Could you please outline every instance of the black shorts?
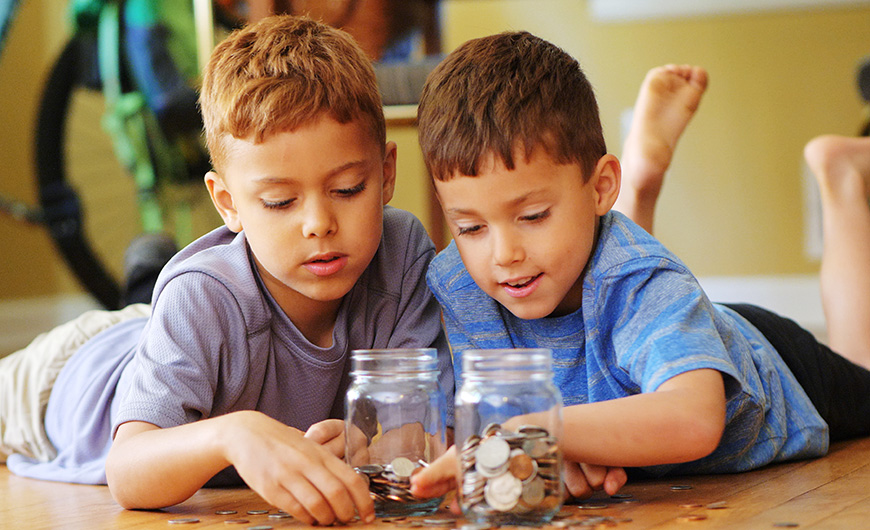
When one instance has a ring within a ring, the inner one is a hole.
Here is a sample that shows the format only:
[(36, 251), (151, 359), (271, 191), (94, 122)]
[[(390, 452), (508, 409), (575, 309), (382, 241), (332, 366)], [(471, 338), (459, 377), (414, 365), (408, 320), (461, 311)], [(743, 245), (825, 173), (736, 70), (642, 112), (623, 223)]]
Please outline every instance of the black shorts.
[(828, 423), (831, 442), (870, 434), (870, 371), (851, 362), (817, 341), (813, 335), (791, 320), (756, 306), (745, 304), (722, 304), (736, 311), (757, 328), (775, 348), (797, 379), (824, 420)]

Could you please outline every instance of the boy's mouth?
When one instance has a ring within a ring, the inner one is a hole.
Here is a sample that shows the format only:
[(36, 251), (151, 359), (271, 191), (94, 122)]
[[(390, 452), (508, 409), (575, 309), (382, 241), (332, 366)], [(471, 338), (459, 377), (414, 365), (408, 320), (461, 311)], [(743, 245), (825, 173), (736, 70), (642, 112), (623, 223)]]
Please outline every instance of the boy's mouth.
[(507, 294), (513, 297), (522, 297), (527, 296), (533, 292), (537, 287), (537, 281), (544, 273), (540, 273), (535, 276), (506, 281), (501, 284)]
[(333, 253), (316, 256), (303, 264), (303, 267), (310, 272), (318, 276), (328, 276), (336, 273), (343, 269), (347, 263), (347, 256)]

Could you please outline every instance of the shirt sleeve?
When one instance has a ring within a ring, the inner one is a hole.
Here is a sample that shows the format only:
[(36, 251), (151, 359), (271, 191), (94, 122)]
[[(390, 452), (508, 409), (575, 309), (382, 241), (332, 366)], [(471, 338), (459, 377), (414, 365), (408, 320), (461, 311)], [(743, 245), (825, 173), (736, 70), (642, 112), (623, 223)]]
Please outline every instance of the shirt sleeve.
[(693, 276), (673, 262), (657, 258), (653, 260), (635, 260), (616, 274), (608, 275), (609, 286), (602, 290), (601, 308), (613, 326), (609, 333), (617, 363), (639, 387), (641, 392), (653, 392), (669, 379), (686, 372), (701, 369), (714, 369), (726, 375), (726, 389), (731, 397), (739, 390), (739, 385), (731, 384), (730, 379), (740, 377), (719, 332), (715, 309)]
[(192, 422), (227, 410), (227, 404), (236, 400), (245, 387), (249, 353), (245, 339), (247, 331), (238, 303), (227, 287), (215, 278), (200, 272), (186, 272), (168, 282), (155, 301), (152, 316), (143, 334), (136, 355), (130, 391), (124, 396), (114, 428), (126, 421), (143, 421), (165, 428)]

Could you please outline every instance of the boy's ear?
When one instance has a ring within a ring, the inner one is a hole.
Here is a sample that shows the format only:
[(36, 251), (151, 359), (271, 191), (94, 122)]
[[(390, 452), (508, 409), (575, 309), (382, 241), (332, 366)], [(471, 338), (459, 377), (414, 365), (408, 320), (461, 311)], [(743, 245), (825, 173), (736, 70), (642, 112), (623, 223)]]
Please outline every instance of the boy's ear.
[(592, 178), (594, 182), (596, 198), (596, 215), (601, 216), (607, 213), (613, 206), (618, 196), (621, 183), (621, 167), (617, 158), (611, 154), (607, 154), (600, 158), (596, 165)]
[(226, 226), (232, 231), (238, 233), (243, 228), (236, 209), (235, 208), (232, 196), (225, 184), (224, 180), (213, 171), (209, 171), (205, 176), (204, 180), (212, 201), (216, 209), (222, 218)]
[(383, 168), (383, 204), (386, 205), (392, 198), (395, 189), (396, 173), (397, 148), (396, 143), (391, 141), (386, 144)]

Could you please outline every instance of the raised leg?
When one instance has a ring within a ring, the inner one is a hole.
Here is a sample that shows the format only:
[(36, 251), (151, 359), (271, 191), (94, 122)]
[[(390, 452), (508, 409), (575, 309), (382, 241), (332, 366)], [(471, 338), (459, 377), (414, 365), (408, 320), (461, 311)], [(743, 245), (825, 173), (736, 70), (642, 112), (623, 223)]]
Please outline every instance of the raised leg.
[(622, 188), (614, 208), (622, 212), (652, 234), (655, 207), (663, 182), (665, 173), (671, 162), (678, 140), (697, 109), (708, 82), (707, 72), (701, 67), (686, 65), (666, 65), (649, 70), (643, 82), (634, 109), (631, 127), (622, 151), (622, 165), (623, 169)]
[(870, 369), (870, 207), (867, 202), (870, 197), (870, 138), (855, 138), (835, 136), (821, 136), (811, 141), (805, 146), (804, 155), (819, 184), (823, 215), (823, 254), (820, 276), (823, 308), (825, 314), (830, 348), (856, 363)]

